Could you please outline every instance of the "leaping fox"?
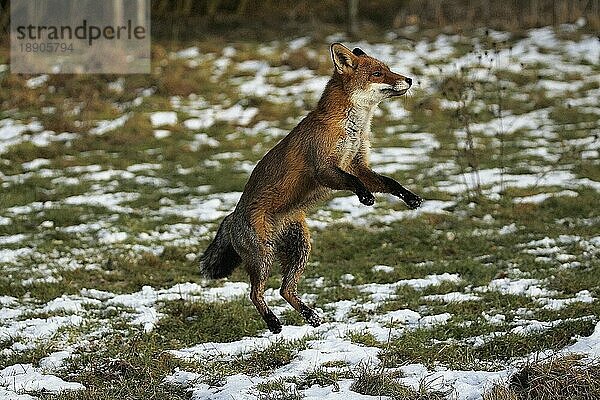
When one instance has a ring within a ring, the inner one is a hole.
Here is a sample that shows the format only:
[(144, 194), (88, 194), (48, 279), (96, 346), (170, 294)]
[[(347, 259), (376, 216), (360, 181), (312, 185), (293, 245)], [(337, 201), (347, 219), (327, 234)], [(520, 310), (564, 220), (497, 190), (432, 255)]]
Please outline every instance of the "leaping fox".
[(230, 275), (237, 266), (243, 262), (251, 280), (251, 300), (271, 331), (278, 334), (282, 329), (282, 324), (266, 303), (264, 297), (265, 286), (275, 257), (280, 262), (282, 273), (281, 296), (313, 326), (318, 326), (322, 321), (315, 311), (302, 302), (297, 293), (297, 285), (305, 268), (311, 248), (310, 236), (305, 220), (308, 208), (329, 196), (333, 190), (346, 190), (354, 192), (362, 204), (369, 206), (374, 204), (375, 199), (372, 193), (390, 193), (400, 198), (412, 209), (420, 207), (422, 199), (393, 179), (376, 173), (369, 167), (370, 127), (374, 110), (380, 101), (404, 95), (412, 84), (412, 79), (392, 72), (388, 66), (357, 48), (352, 51), (339, 43), (333, 43), (330, 48), (334, 71), (316, 107), (284, 138), (261, 159), (250, 176), (235, 210), (222, 221), (215, 238), (200, 258), (200, 270), (207, 278), (222, 278)]

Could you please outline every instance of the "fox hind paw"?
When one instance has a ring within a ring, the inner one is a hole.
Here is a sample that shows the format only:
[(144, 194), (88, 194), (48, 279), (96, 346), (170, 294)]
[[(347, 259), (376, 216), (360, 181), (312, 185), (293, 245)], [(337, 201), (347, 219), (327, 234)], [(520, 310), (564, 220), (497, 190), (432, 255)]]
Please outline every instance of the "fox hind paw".
[(321, 325), (322, 321), (320, 317), (315, 313), (313, 311), (313, 314), (308, 318), (306, 320), (308, 324), (314, 327), (317, 327)]
[(282, 330), (282, 325), (279, 319), (273, 314), (270, 315), (269, 314), (265, 320), (265, 321), (269, 330), (275, 334), (279, 334)]
[(314, 327), (319, 327), (322, 322), (322, 321), (319, 315), (313, 310), (309, 308), (305, 308), (307, 309), (303, 310), (302, 315), (308, 324)]

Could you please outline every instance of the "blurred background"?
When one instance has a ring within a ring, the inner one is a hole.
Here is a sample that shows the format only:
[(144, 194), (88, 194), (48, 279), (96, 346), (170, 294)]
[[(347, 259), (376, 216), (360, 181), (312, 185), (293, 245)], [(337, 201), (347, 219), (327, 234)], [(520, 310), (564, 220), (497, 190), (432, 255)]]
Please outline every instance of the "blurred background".
[[(409, 25), (417, 25), (424, 28), (442, 28), (458, 30), (484, 26), (499, 29), (520, 29), (573, 22), (582, 17), (587, 18), (589, 30), (600, 29), (600, 2), (596, 0), (514, 0), (500, 2), (489, 0), (378, 0), (374, 1), (354, 0), (295, 1), (291, 0), (276, 1), (244, 0), (151, 0), (152, 36), (154, 40), (198, 40), (216, 35), (228, 39), (261, 39), (266, 40), (304, 34), (325, 35), (345, 29), (352, 34), (368, 35)], [(7, 11), (10, 1), (1, 0), (0, 28), (6, 37), (9, 18)], [(123, 0), (115, 0), (116, 5)]]

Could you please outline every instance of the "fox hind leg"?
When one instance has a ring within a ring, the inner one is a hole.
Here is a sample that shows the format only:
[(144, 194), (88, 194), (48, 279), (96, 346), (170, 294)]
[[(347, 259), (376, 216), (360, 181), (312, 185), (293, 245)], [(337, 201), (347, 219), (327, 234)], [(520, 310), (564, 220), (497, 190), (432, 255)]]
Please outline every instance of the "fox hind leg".
[(280, 333), (282, 329), (281, 322), (268, 306), (264, 298), (264, 293), (272, 262), (272, 259), (264, 259), (263, 261), (256, 264), (247, 264), (248, 271), (250, 275), (251, 289), (250, 298), (253, 303), (270, 330), (274, 333)]
[(280, 321), (268, 306), (264, 298), (264, 293), (269, 276), (273, 261), (273, 246), (262, 240), (259, 237), (253, 229), (239, 230), (240, 234), (234, 240), (233, 245), (236, 251), (240, 256), (244, 263), (250, 278), (251, 287), (250, 298), (252, 302), (272, 333), (281, 333), (282, 326)]
[(285, 300), (298, 312), (300, 313), (309, 324), (315, 327), (320, 325), (321, 320), (315, 311), (306, 305), (299, 297), (297, 293), (297, 285), (304, 271), (309, 255), (311, 249), (309, 232), (303, 220), (293, 222), (282, 231), (277, 249), (276, 255), (281, 264), (282, 274), (282, 282), (280, 293)]

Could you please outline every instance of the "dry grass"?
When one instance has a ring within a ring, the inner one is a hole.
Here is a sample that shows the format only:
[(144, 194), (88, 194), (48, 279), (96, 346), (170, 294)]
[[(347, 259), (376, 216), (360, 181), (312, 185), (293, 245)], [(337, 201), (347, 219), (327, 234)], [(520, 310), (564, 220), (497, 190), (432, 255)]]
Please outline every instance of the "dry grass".
[(535, 362), (527, 365), (512, 376), (507, 384), (497, 385), (484, 395), (484, 400), (555, 400), (559, 399), (572, 400), (591, 400), (600, 398), (600, 361), (585, 362), (578, 356), (567, 356), (539, 362)]
[(446, 390), (442, 391), (432, 389), (428, 383), (423, 381), (417, 391), (398, 382), (397, 378), (402, 376), (397, 372), (392, 372), (386, 369), (381, 366), (379, 367), (368, 364), (359, 365), (356, 378), (349, 390), (362, 394), (373, 396), (385, 396), (395, 400), (443, 400), (448, 398), (453, 390)]

